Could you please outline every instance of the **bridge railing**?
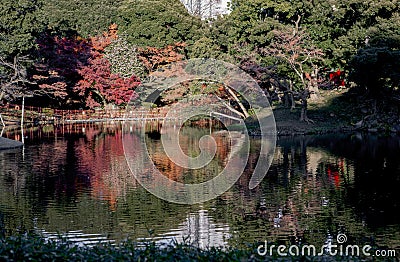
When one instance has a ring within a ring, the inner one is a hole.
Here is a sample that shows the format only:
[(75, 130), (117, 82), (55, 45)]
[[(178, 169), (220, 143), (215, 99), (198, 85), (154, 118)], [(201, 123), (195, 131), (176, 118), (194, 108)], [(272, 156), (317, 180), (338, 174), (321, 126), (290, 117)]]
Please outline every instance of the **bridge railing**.
[[(24, 122), (44, 121), (43, 122), (49, 121), (60, 122), (95, 121), (120, 120), (127, 119), (145, 120), (148, 119), (178, 119), (179, 112), (174, 109), (166, 108), (155, 108), (150, 110), (143, 108), (136, 108), (126, 109), (122, 108), (93, 110), (95, 109), (83, 110), (84, 109), (73, 110), (66, 110), (29, 106), (25, 106), (24, 115)], [(21, 119), (22, 115), (22, 111), (20, 105), (11, 104), (8, 104), (0, 106), (0, 112), (5, 120), (12, 121), (17, 121)], [(212, 114), (214, 116), (227, 117), (231, 119), (239, 120), (240, 118), (229, 116), (233, 114), (229, 111)]]
[[(168, 111), (168, 109), (155, 109), (147, 110), (143, 108), (139, 108), (128, 110), (122, 108), (94, 110), (85, 110), (81, 109), (77, 110), (65, 110), (30, 106), (26, 106), (24, 110), (24, 118), (28, 121), (32, 121), (36, 120), (41, 121), (64, 121), (97, 120), (120, 119), (128, 118), (135, 119), (158, 119), (165, 118)], [(22, 110), (19, 105), (11, 104), (8, 104), (0, 106), (0, 113), (7, 119), (20, 119), (22, 116)]]

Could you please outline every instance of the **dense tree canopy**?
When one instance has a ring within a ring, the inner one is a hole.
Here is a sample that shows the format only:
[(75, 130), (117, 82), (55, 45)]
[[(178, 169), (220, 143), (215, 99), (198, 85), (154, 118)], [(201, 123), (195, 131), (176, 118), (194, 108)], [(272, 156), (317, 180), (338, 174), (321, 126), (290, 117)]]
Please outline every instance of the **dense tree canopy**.
[(368, 47), (360, 50), (351, 62), (352, 68), (352, 72), (351, 77), (358, 85), (366, 88), (375, 96), (379, 95), (380, 93), (396, 91), (400, 88), (400, 50), (393, 50), (387, 47)]
[(19, 1), (3, 0), (0, 6), (0, 103), (3, 98), (11, 100), (24, 94), (27, 92), (27, 86), (31, 84), (28, 78), (28, 69), (32, 63), (31, 58), (36, 46), (35, 39), (43, 29), (44, 25), (38, 17), (38, 11), (42, 3), (38, 0), (23, 0)]
[(326, 51), (329, 59), (330, 65), (335, 66), (347, 67), (349, 61), (359, 48), (363, 48), (368, 37), (380, 37), (377, 35), (372, 36), (373, 32), (378, 28), (388, 31), (381, 27), (386, 27), (394, 17), (398, 15), (400, 6), (398, 1), (387, 1), (361, 0), (341, 1), (337, 0), (335, 1), (313, 1), (315, 5), (307, 7), (308, 13), (304, 11), (304, 24), (317, 44)]
[(6, 59), (12, 58), (18, 55), (20, 56), (28, 54), (35, 46), (35, 39), (42, 30), (43, 30), (44, 26), (38, 15), (41, 4), (41, 0), (24, 0), (18, 1), (6, 0), (2, 1), (0, 7), (0, 56)]
[[(190, 15), (181, 2), (177, 0), (146, 1), (142, 0), (84, 0), (80, 1), (58, 0), (23, 0), (17, 1), (3, 0), (0, 9), (0, 66), (1, 98), (13, 99), (28, 90), (49, 97), (59, 105), (66, 105), (73, 100), (80, 101), (86, 105), (103, 104), (107, 96), (100, 96), (86, 90), (98, 86), (101, 82), (107, 86), (119, 86), (123, 91), (133, 75), (143, 77), (167, 63), (187, 58), (216, 58), (237, 64), (253, 75), (266, 91), (271, 93), (283, 88), (285, 92), (301, 90), (316, 80), (321, 69), (343, 70), (355, 84), (366, 89), (368, 94), (376, 95), (387, 92), (398, 92), (398, 54), (400, 47), (400, 2), (395, 0), (376, 1), (372, 0), (231, 0), (231, 14), (204, 21)], [(324, 59), (315, 64), (304, 63), (299, 75), (289, 63), (283, 63), (276, 51), (277, 36), (285, 34), (289, 37), (291, 29), (308, 36), (303, 48), (312, 47), (324, 53)], [(117, 23), (119, 38), (107, 39), (103, 33), (113, 23)], [(100, 74), (104, 79), (95, 83), (91, 77), (98, 78)], [(87, 99), (91, 94), (96, 103), (88, 103)], [(107, 101), (119, 104), (120, 100), (116, 98)], [(86, 87), (84, 93), (78, 87)]]
[(94, 36), (100, 34), (107, 29), (111, 23), (115, 23), (118, 13), (118, 8), (122, 2), (122, 0), (43, 0), (43, 6), (40, 10), (40, 16), (47, 21), (48, 26), (54, 33), (69, 34), (75, 34), (84, 37)]
[(111, 67), (112, 73), (118, 74), (123, 77), (129, 77), (133, 74), (139, 77), (145, 77), (145, 68), (143, 64), (142, 64), (138, 55), (138, 48), (132, 44), (127, 41), (125, 35), (119, 35), (105, 50), (105, 58), (111, 63)]
[(169, 0), (146, 1), (144, 0), (130, 0), (123, 3), (118, 10), (120, 28), (127, 36), (129, 42), (138, 46), (143, 47), (149, 46), (159, 48), (179, 42), (185, 42), (191, 45), (199, 36), (199, 30), (201, 26), (200, 19), (190, 16), (186, 9), (179, 1)]

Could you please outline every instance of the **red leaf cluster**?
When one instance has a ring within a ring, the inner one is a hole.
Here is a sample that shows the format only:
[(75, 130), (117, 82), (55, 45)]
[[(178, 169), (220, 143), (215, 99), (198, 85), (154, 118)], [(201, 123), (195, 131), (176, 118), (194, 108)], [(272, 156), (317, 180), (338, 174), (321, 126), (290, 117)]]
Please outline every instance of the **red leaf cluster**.
[(111, 73), (111, 66), (108, 60), (100, 56), (89, 60), (89, 64), (78, 70), (79, 74), (82, 75), (82, 78), (73, 89), (81, 96), (86, 97), (86, 105), (90, 108), (97, 107), (102, 105), (100, 102), (104, 105), (108, 103), (119, 105), (129, 102), (134, 93), (134, 89), (140, 84), (139, 80), (133, 75), (129, 78), (123, 78), (116, 74)]
[(38, 84), (39, 89), (38, 92), (43, 93), (49, 96), (53, 99), (60, 100), (65, 100), (70, 94), (69, 86), (73, 86), (80, 77), (77, 71), (78, 68), (86, 64), (88, 59), (90, 56), (91, 45), (87, 40), (80, 38), (73, 38), (53, 36), (49, 34), (45, 34), (38, 40), (39, 52), (39, 56), (43, 59), (35, 64), (35, 71), (32, 77)]
[(92, 108), (105, 105), (111, 103), (117, 105), (121, 105), (128, 102), (134, 94), (134, 90), (140, 83), (138, 79), (133, 74), (131, 77), (125, 78), (111, 72), (111, 64), (104, 56), (104, 49), (112, 43), (117, 37), (117, 24), (112, 24), (107, 32), (100, 36), (92, 37), (88, 39), (83, 39), (80, 37), (60, 37), (47, 34), (38, 41), (40, 56), (43, 58), (41, 62), (36, 64), (36, 72), (33, 77), (38, 83), (39, 90), (52, 98), (59, 99), (66, 101), (70, 97), (76, 97), (88, 107)]

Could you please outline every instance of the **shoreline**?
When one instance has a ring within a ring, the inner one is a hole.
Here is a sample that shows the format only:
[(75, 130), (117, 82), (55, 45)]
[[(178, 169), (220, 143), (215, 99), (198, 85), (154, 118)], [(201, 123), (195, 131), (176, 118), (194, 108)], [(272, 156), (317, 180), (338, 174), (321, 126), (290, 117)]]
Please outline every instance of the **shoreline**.
[(0, 150), (4, 150), (11, 149), (19, 148), (23, 146), (23, 143), (18, 141), (2, 137), (0, 137)]
[[(346, 133), (359, 132), (384, 135), (400, 135), (400, 130), (390, 130), (379, 128), (370, 129), (363, 127), (357, 127), (343, 123), (316, 122), (312, 123), (301, 122), (297, 120), (275, 120), (276, 128), (276, 134), (278, 137), (285, 136), (317, 135), (341, 133)], [(21, 142), (6, 138), (0, 136), (0, 150), (16, 148), (23, 146)], [(247, 126), (250, 137), (251, 136), (261, 136), (259, 129), (249, 122)], [(92, 120), (91, 123), (102, 123), (116, 121), (120, 121), (122, 120), (99, 121)], [(12, 130), (20, 131), (20, 126), (14, 125), (16, 126), (7, 126)], [(70, 124), (84, 124), (89, 122), (71, 122)], [(48, 123), (46, 124), (39, 124), (38, 126), (54, 125), (54, 123)], [(237, 130), (234, 128), (231, 130), (243, 131), (239, 126)]]

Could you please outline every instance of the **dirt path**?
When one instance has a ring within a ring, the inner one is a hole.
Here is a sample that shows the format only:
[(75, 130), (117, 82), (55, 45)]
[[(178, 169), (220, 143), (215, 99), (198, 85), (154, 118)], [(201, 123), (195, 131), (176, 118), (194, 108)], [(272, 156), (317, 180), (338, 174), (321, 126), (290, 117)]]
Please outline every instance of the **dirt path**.
[(352, 123), (358, 119), (357, 115), (354, 116), (354, 104), (350, 103), (346, 97), (347, 90), (321, 90), (321, 98), (317, 101), (309, 101), (308, 116), (313, 122), (308, 123), (299, 121), (300, 117), (300, 104), (293, 110), (284, 107), (280, 105), (276, 106), (273, 106), (273, 109), (278, 135), (282, 136), (289, 135), (318, 134), (353, 131), (357, 129)]
[(313, 120), (313, 123), (301, 122), (299, 120), (300, 112), (296, 112), (299, 110), (292, 112), (288, 109), (280, 108), (274, 110), (274, 113), (278, 135), (284, 136), (287, 135), (320, 134), (338, 132), (345, 132), (357, 130), (355, 128), (342, 119), (336, 116), (334, 113), (325, 115), (320, 112), (318, 113), (309, 112), (309, 118)]

